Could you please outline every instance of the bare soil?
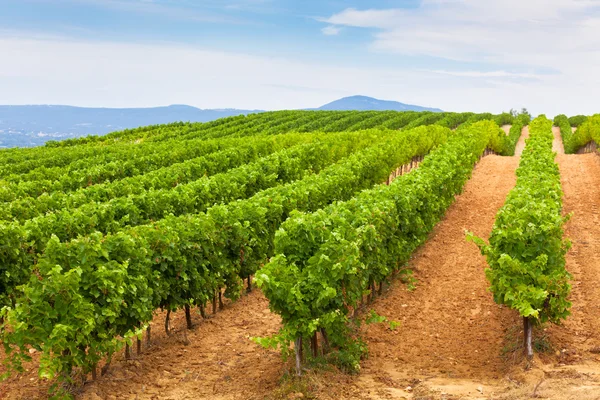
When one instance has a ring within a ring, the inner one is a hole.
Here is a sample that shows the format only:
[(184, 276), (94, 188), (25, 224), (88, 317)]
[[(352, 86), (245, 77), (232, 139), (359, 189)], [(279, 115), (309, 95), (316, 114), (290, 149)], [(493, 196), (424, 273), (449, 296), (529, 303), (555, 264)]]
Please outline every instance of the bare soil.
[[(513, 184), (518, 158), (486, 156), (477, 167), (464, 192), (435, 229), (429, 241), (418, 251), (410, 265), (418, 281), (413, 292), (401, 285), (395, 285), (373, 307), (381, 314), (403, 323), (395, 333), (383, 326), (370, 326), (366, 334), (371, 355), (364, 365), (359, 377), (351, 382), (352, 394), (342, 398), (375, 399), (591, 399), (600, 399), (600, 238), (600, 211), (596, 203), (600, 195), (600, 158), (597, 154), (575, 155), (557, 155), (564, 194), (564, 214), (574, 213), (565, 227), (565, 235), (573, 241), (573, 247), (566, 257), (567, 268), (573, 275), (571, 300), (573, 304), (571, 316), (560, 326), (549, 325), (535, 331), (538, 353), (531, 363), (523, 359), (521, 322), (515, 312), (493, 304), (483, 273), (486, 261), (478, 254), (474, 245), (465, 243), (461, 231), (466, 228), (487, 239), (496, 213)], [(325, 393), (320, 393), (322, 398), (328, 398)]]
[[(152, 324), (153, 336), (152, 346), (130, 360), (117, 359), (107, 375), (83, 386), (76, 394), (77, 399), (290, 399), (308, 398), (329, 399), (596, 399), (600, 397), (600, 212), (597, 201), (600, 197), (600, 156), (595, 154), (575, 155), (558, 154), (564, 194), (564, 213), (574, 213), (564, 230), (574, 244), (567, 256), (567, 268), (572, 274), (572, 315), (560, 326), (548, 326), (535, 332), (535, 342), (539, 351), (532, 363), (523, 360), (521, 342), (521, 322), (516, 313), (494, 303), (484, 273), (487, 264), (475, 245), (465, 240), (465, 229), (487, 240), (498, 211), (516, 180), (515, 173), (520, 158), (489, 155), (481, 160), (464, 190), (432, 233), (429, 240), (416, 252), (409, 266), (414, 272), (414, 288), (395, 280), (371, 306), (380, 314), (401, 323), (395, 331), (384, 324), (369, 325), (363, 329), (370, 355), (363, 363), (360, 374), (352, 376), (333, 370), (310, 372), (300, 381), (287, 376), (294, 367), (276, 352), (260, 348), (250, 338), (275, 333), (280, 326), (280, 318), (269, 312), (267, 300), (257, 289), (205, 321), (194, 311), (195, 329), (186, 332), (183, 312), (173, 316), (173, 332), (169, 337), (163, 332), (164, 313), (159, 313)], [(0, 386), (0, 399), (23, 399), (46, 398), (47, 383), (37, 381), (35, 367)], [(524, 128), (520, 151), (529, 132)]]
[[(89, 400), (108, 399), (240, 399), (263, 398), (263, 394), (275, 390), (285, 366), (278, 352), (266, 350), (251, 341), (250, 337), (265, 336), (276, 333), (280, 326), (280, 317), (269, 312), (267, 300), (258, 289), (234, 303), (225, 302), (225, 309), (203, 321), (197, 309), (193, 311), (194, 330), (187, 330), (183, 311), (172, 314), (172, 333), (168, 337), (164, 329), (164, 312), (157, 313), (152, 325), (152, 345), (147, 349), (145, 340), (142, 355), (134, 354), (132, 360), (126, 361), (122, 355), (117, 356), (107, 374), (94, 382), (89, 382), (75, 392), (76, 398)], [(0, 399), (34, 399), (47, 398), (48, 383), (37, 379), (37, 370), (33, 367), (25, 374), (11, 379), (0, 387)]]
[(501, 127), (507, 136), (510, 132), (510, 128), (511, 130), (512, 125), (508, 124), (509, 125), (504, 125)]
[[(252, 342), (250, 337), (273, 335), (280, 326), (280, 318), (268, 310), (268, 300), (257, 290), (228, 306), (209, 320), (202, 320), (199, 315), (195, 315), (196, 329), (186, 332), (184, 313), (177, 313), (174, 323), (178, 328), (168, 338), (163, 331), (158, 335), (153, 347), (133, 361), (122, 361), (113, 367), (108, 375), (96, 383), (90, 383), (79, 397), (88, 400), (116, 398), (121, 399), (250, 399), (275, 389), (284, 366), (279, 352), (265, 350)], [(163, 323), (162, 315), (155, 318), (153, 329), (158, 333)]]
[(461, 395), (480, 395), (479, 385), (487, 394), (508, 371), (507, 363), (501, 356), (508, 331), (518, 324), (515, 313), (495, 304), (489, 292), (484, 272), (487, 263), (475, 245), (464, 240), (466, 229), (485, 239), (489, 236), (498, 210), (516, 181), (515, 172), (519, 161), (517, 157), (487, 156), (479, 163), (465, 189), (448, 211), (443, 221), (438, 224), (424, 246), (418, 250), (410, 264), (417, 282), (414, 290), (409, 290), (406, 285), (396, 284), (373, 307), (378, 313), (402, 324), (394, 332), (383, 325), (373, 325), (368, 328), (365, 337), (368, 343), (370, 356), (364, 363), (360, 376), (352, 384), (355, 389), (352, 398), (408, 398), (416, 385), (422, 386), (425, 381), (450, 393), (457, 391)]
[(525, 140), (529, 138), (529, 128), (530, 127), (527, 126), (523, 127), (523, 128), (521, 136), (518, 141), (515, 148), (515, 156), (516, 156), (520, 157), (525, 147)]
[(552, 148), (552, 150), (558, 154), (564, 154), (564, 147), (561, 136), (560, 128), (558, 127), (553, 126), (552, 129), (554, 137)]

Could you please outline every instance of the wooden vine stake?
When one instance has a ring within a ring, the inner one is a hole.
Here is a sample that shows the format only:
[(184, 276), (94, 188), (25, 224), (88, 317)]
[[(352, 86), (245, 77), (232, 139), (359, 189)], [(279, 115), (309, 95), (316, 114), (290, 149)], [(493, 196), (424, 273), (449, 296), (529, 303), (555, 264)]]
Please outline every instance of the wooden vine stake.
[(296, 368), (296, 372), (297, 376), (302, 376), (302, 335), (300, 335), (296, 338), (295, 343), (295, 350)]
[(217, 305), (216, 294), (217, 293), (213, 294), (212, 305), (212, 313), (215, 314), (216, 314), (217, 310)]
[(318, 331), (315, 331), (312, 337), (311, 338), (311, 346), (312, 354), (314, 358), (318, 357), (318, 339), (317, 335)]
[(219, 306), (219, 310), (223, 310), (224, 306), (222, 299), (222, 293), (220, 289), (219, 288), (218, 294)]
[(129, 343), (126, 343), (125, 348), (125, 358), (126, 360), (130, 360), (131, 358), (131, 352), (130, 348)]
[(170, 336), (170, 316), (171, 311), (170, 308), (167, 312), (165, 320), (165, 331), (168, 336)]
[(532, 334), (532, 328), (533, 328), (531, 320), (531, 318), (527, 317), (523, 317), (524, 327), (524, 345), (526, 352), (526, 356), (530, 361), (533, 357)]
[(329, 342), (327, 334), (325, 328), (320, 328), (321, 338), (322, 336), (323, 344), (322, 348), (323, 350), (323, 354), (329, 352)]
[(185, 311), (185, 315), (186, 319), (187, 329), (192, 329), (193, 327), (191, 316), (191, 312), (189, 304), (186, 304), (184, 307)]
[(149, 325), (146, 331), (147, 333), (146, 339), (147, 343), (147, 346), (150, 346), (151, 340), (151, 326)]
[(142, 342), (140, 338), (138, 338), (136, 339), (137, 343), (136, 342), (137, 346), (137, 353), (138, 355), (142, 353)]

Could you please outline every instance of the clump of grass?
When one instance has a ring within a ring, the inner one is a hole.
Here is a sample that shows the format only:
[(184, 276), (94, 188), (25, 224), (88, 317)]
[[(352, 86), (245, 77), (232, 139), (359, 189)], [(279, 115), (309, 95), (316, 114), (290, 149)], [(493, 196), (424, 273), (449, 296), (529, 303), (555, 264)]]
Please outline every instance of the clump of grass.
[(407, 285), (407, 290), (411, 292), (415, 290), (417, 286), (418, 280), (414, 277), (413, 272), (412, 270), (408, 269), (401, 269), (399, 277), (401, 282)]

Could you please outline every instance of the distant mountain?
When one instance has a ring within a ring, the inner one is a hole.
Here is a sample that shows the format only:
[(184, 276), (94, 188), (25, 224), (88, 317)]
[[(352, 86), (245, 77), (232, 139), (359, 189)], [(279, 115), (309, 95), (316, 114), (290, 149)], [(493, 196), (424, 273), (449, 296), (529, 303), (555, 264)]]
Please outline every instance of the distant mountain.
[(110, 132), (147, 125), (162, 124), (179, 121), (205, 122), (224, 117), (260, 112), (260, 110), (214, 109), (206, 110), (184, 105), (173, 105), (164, 107), (146, 108), (88, 108), (67, 106), (45, 105), (28, 105), (24, 106), (0, 106), (0, 147), (29, 146), (40, 145), (49, 140), (58, 140), (95, 134), (103, 135)]
[(400, 102), (394, 101), (381, 100), (365, 96), (356, 95), (339, 99), (318, 108), (318, 110), (359, 110), (363, 111), (370, 110), (382, 111), (386, 110), (399, 111), (425, 111), (442, 112), (442, 110), (437, 108), (430, 108), (414, 105), (405, 104)]
[[(41, 145), (50, 140), (59, 140), (95, 134), (100, 135), (128, 128), (181, 121), (206, 122), (220, 118), (264, 111), (258, 110), (218, 109), (200, 109), (185, 105), (175, 105), (151, 108), (90, 108), (56, 105), (30, 105), (20, 106), (0, 105), (0, 147), (25, 147)], [(384, 110), (407, 111), (442, 111), (437, 109), (404, 104), (396, 101), (386, 101), (364, 96), (353, 96), (340, 99), (313, 110)]]

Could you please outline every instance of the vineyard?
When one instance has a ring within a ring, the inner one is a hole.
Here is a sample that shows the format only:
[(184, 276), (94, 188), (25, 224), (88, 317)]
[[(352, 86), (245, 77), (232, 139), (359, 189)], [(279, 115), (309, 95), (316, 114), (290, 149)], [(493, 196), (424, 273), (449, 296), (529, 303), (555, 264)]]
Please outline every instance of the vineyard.
[[(563, 366), (599, 396), (600, 313), (599, 222), (600, 163), (596, 143), (600, 143), (600, 115), (546, 118), (513, 113), (498, 114), (371, 111), (278, 111), (225, 118), (205, 123), (177, 123), (140, 128), (46, 144), (38, 148), (0, 150), (0, 338), (2, 342), (0, 398), (114, 398), (406, 398), (523, 398), (547, 393), (548, 398), (569, 398), (573, 389), (562, 381)], [(462, 389), (450, 394), (458, 378)]]

